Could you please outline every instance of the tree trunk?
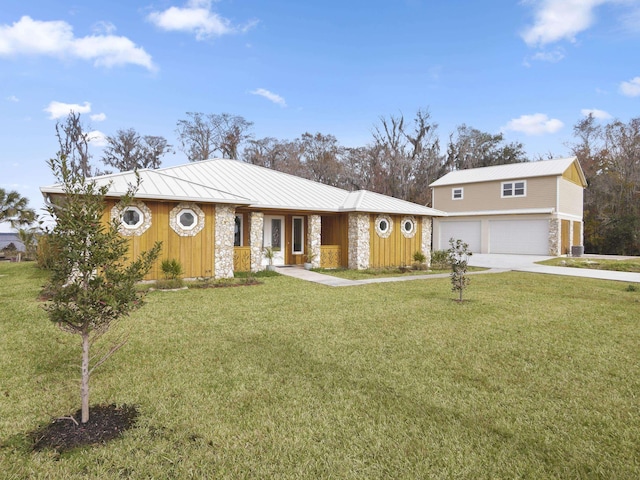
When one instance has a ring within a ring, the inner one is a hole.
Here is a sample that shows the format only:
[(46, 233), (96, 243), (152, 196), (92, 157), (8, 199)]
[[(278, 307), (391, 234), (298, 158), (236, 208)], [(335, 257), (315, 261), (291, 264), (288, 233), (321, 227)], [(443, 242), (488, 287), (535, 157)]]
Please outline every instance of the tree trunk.
[(88, 422), (89, 418), (89, 379), (90, 375), (89, 368), (89, 352), (90, 348), (89, 335), (88, 333), (82, 333), (82, 355), (81, 378), (81, 414), (82, 416), (81, 421), (83, 424)]

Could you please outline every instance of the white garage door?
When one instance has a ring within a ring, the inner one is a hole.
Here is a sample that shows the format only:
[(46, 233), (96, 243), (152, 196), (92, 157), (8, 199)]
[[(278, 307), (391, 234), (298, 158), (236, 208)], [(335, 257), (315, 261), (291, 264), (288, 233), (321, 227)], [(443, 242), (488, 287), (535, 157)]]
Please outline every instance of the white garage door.
[(549, 250), (548, 242), (549, 230), (549, 222), (546, 220), (497, 220), (489, 222), (489, 253), (502, 254), (524, 254), (547, 255)]
[(469, 249), (471, 252), (478, 253), (481, 251), (481, 221), (460, 221), (446, 222), (440, 221), (440, 249), (449, 249), (449, 242), (450, 238), (454, 238), (456, 240), (460, 239), (469, 245)]

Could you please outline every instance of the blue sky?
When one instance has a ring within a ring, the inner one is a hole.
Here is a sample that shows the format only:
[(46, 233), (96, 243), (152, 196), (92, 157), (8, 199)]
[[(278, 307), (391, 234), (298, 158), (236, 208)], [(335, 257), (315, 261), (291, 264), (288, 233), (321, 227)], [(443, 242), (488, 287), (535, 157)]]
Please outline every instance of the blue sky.
[[(254, 122), (254, 137), (296, 138), (304, 132), (332, 134), (346, 147), (370, 143), (372, 129), (379, 117), (402, 114), (411, 119), (418, 108), (429, 108), (443, 142), (462, 123), (490, 133), (503, 132), (507, 141), (521, 141), (532, 159), (540, 155), (568, 156), (573, 125), (590, 111), (604, 122), (615, 118), (625, 121), (640, 115), (640, 0), (540, 0), (504, 1), (351, 0), (311, 2), (284, 0), (125, 0), (97, 1), (3, 0), (0, 17), (0, 187), (21, 192), (36, 209), (42, 206), (39, 186), (54, 182), (45, 162), (56, 153), (55, 123), (71, 109), (81, 112), (86, 124), (95, 134), (93, 153), (99, 165), (101, 137), (130, 127), (145, 135), (162, 135), (177, 147), (176, 122), (188, 112), (233, 113)], [(162, 160), (164, 167), (187, 162), (180, 150)]]

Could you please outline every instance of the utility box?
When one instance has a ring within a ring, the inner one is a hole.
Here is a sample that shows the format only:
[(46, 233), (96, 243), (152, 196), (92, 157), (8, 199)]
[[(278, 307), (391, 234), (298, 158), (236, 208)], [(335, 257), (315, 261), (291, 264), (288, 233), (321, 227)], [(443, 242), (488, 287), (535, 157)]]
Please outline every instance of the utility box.
[(572, 257), (581, 257), (584, 253), (584, 246), (580, 245), (578, 246), (572, 246), (571, 249), (571, 253)]

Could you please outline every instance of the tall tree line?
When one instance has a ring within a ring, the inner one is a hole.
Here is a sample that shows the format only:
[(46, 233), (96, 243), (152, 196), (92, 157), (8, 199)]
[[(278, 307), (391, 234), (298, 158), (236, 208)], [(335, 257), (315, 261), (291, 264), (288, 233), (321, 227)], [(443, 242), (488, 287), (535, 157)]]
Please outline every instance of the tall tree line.
[(589, 116), (574, 125), (574, 135), (577, 141), (572, 145), (572, 150), (579, 160), (584, 171), (588, 185), (584, 198), (585, 251), (605, 254), (640, 255), (640, 118), (633, 118), (627, 123), (615, 120), (603, 125), (598, 123), (593, 116)]
[[(187, 112), (186, 117), (177, 121), (176, 133), (180, 148), (191, 162), (218, 157), (240, 160), (349, 190), (365, 189), (430, 206), (432, 201), (429, 184), (450, 171), (529, 161), (520, 142), (506, 142), (502, 134), (486, 133), (462, 123), (449, 135), (446, 146), (442, 147), (437, 125), (427, 109), (419, 109), (411, 119), (401, 114), (380, 117), (372, 129), (370, 143), (356, 147), (345, 147), (331, 134), (305, 132), (293, 140), (270, 137), (254, 138), (252, 131), (253, 123), (240, 116), (227, 113), (217, 114)], [(574, 142), (570, 146), (582, 165), (588, 184), (585, 194), (585, 248), (587, 252), (640, 255), (640, 117), (626, 123), (615, 120), (603, 125), (590, 115), (574, 126)], [(123, 171), (135, 168), (160, 168), (162, 156), (174, 150), (163, 137), (138, 134), (134, 129), (125, 129), (108, 138), (102, 159), (105, 166)], [(79, 116), (72, 114), (64, 124), (58, 124), (56, 128), (61, 153), (67, 156), (72, 167), (85, 176), (94, 175), (100, 171), (91, 166), (88, 148), (89, 138), (83, 131)]]

